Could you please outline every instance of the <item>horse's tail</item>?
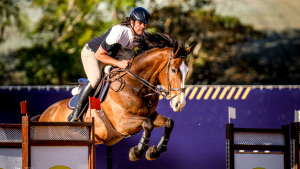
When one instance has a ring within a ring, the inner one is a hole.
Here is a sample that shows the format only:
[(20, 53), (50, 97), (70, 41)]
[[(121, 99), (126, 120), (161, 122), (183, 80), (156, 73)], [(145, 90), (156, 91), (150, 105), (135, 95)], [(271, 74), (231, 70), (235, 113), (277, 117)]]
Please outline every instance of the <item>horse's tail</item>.
[(41, 116), (41, 114), (39, 115), (37, 115), (31, 118), (30, 121), (33, 122), (38, 122)]

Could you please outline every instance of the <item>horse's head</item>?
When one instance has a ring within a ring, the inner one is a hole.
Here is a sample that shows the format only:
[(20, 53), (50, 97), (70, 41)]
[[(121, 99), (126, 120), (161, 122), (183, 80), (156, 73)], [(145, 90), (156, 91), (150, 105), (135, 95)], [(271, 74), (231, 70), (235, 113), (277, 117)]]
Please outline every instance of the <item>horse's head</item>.
[(185, 105), (186, 104), (185, 97), (185, 82), (189, 69), (187, 65), (186, 59), (189, 53), (193, 50), (194, 46), (194, 45), (186, 49), (183, 49), (185, 48), (179, 46), (177, 42), (176, 42), (175, 46), (169, 55), (168, 61), (165, 68), (166, 72), (165, 71), (160, 74), (163, 75), (159, 77), (159, 79), (164, 88), (169, 92), (171, 98), (170, 103), (171, 106), (175, 112), (180, 112)]

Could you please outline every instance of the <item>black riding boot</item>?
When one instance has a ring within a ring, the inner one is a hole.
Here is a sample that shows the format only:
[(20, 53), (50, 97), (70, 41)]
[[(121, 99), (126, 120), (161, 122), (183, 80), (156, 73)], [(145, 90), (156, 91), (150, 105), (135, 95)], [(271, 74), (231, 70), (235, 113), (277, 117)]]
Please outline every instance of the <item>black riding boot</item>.
[(83, 107), (86, 103), (88, 99), (89, 94), (92, 92), (93, 88), (90, 83), (91, 82), (87, 81), (82, 88), (79, 94), (75, 109), (73, 110), (72, 114), (68, 117), (68, 121), (71, 122), (79, 122), (79, 121), (78, 117)]

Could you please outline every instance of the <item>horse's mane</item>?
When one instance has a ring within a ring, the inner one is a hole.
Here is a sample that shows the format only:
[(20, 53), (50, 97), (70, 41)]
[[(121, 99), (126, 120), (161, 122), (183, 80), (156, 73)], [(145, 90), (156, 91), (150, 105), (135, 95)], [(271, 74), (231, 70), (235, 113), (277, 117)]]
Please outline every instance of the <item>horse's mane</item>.
[(137, 52), (137, 56), (138, 55), (143, 52), (154, 48), (174, 47), (175, 47), (176, 41), (182, 48), (182, 44), (180, 43), (178, 43), (178, 41), (169, 36), (170, 35), (159, 33), (148, 33), (143, 37), (139, 36), (135, 38), (133, 43), (135, 43), (138, 48)]
[[(176, 41), (180, 46), (182, 49), (183, 45), (176, 40), (169, 36), (170, 35), (159, 33), (148, 33), (144, 36), (136, 36), (133, 42), (134, 46), (138, 47), (138, 48), (135, 53), (136, 56), (144, 52), (154, 48), (174, 47), (175, 47)], [(124, 59), (129, 60), (132, 56), (133, 52), (134, 54), (134, 49), (130, 49), (121, 47), (116, 57), (118, 60), (122, 60)], [(128, 56), (128, 54), (131, 55), (131, 56)]]

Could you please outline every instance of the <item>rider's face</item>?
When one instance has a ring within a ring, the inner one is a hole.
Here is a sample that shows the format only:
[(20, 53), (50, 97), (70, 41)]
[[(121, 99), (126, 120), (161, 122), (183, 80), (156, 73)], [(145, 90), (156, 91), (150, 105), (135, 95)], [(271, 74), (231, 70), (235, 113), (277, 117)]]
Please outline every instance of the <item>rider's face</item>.
[(138, 35), (142, 35), (145, 30), (147, 26), (147, 24), (137, 21), (136, 20), (134, 25), (132, 20), (131, 22), (131, 25), (135, 31)]

